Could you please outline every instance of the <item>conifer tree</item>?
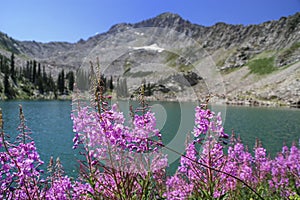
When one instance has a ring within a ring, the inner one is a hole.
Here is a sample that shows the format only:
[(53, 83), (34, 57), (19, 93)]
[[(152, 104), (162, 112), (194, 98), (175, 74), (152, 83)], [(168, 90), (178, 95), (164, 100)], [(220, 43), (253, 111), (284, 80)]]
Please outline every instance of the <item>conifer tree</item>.
[(5, 96), (9, 99), (13, 99), (15, 96), (15, 92), (11, 86), (9, 82), (9, 77), (8, 73), (5, 73), (4, 79), (3, 82), (4, 88), (4, 92)]
[(44, 94), (44, 84), (43, 79), (40, 75), (38, 78), (37, 85), (38, 83), (38, 87), (40, 94)]
[(7, 73), (5, 73), (3, 81), (4, 89), (4, 93), (7, 97), (9, 94), (10, 86), (9, 81), (9, 77)]
[(37, 77), (35, 78), (39, 79), (41, 76), (41, 65), (42, 64), (38, 63), (38, 66)]
[(3, 57), (0, 53), (0, 72), (4, 73), (3, 72)]
[(36, 70), (37, 66), (37, 63), (34, 59), (33, 64), (32, 79), (32, 83), (36, 84), (37, 79), (37, 75), (36, 77), (37, 73), (37, 68)]
[(31, 60), (29, 63), (29, 81), (32, 82), (33, 82), (33, 72), (32, 74), (33, 70), (33, 63)]
[(45, 77), (43, 79), (45, 82), (45, 92), (51, 92), (49, 91), (55, 92), (56, 88), (55, 83), (52, 77), (51, 72), (48, 77), (46, 74)]
[(15, 58), (14, 53), (12, 53), (10, 63), (10, 71), (11, 77), (14, 82), (16, 81), (16, 77), (15, 66), (15, 59), (14, 61)]
[(26, 63), (26, 66), (23, 70), (24, 77), (29, 80), (30, 78), (30, 72), (29, 67), (30, 69), (29, 65), (30, 67), (30, 63), (28, 60)]
[(43, 66), (43, 79), (46, 83), (47, 79), (47, 75), (45, 70), (45, 66)]
[(68, 80), (68, 87), (69, 91), (73, 91), (73, 87), (75, 82), (74, 72), (72, 71), (68, 72), (68, 73), (66, 77)]
[(3, 73), (8, 76), (9, 76), (9, 67), (7, 58), (4, 58), (3, 67)]
[(62, 70), (60, 74), (59, 72), (57, 83), (57, 85), (58, 91), (61, 93), (59, 94), (64, 94), (65, 85), (65, 81), (64, 70)]

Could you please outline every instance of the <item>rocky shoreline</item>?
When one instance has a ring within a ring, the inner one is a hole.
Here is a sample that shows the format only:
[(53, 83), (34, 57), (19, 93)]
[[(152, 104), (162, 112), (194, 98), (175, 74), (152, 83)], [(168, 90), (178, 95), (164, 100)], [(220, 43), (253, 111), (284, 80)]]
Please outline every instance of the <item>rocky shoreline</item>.
[[(212, 97), (209, 102), (209, 103), (217, 105), (230, 105), (237, 106), (258, 107), (283, 107), (296, 108), (300, 108), (300, 101), (298, 104), (276, 100), (267, 100), (257, 99), (249, 98), (251, 99), (246, 99), (232, 98), (234, 99), (226, 98)], [(204, 103), (205, 99), (200, 100), (200, 99), (195, 100), (188, 97), (182, 98), (158, 98), (154, 96), (148, 96), (144, 98), (147, 101), (156, 102), (156, 101), (177, 102), (195, 102)], [(131, 100), (134, 98), (119, 98), (117, 99), (126, 100)]]
[[(217, 105), (229, 105), (236, 106), (259, 107), (283, 107), (296, 108), (300, 108), (300, 102), (296, 103), (287, 102), (278, 100), (267, 100), (251, 98), (247, 98), (243, 99), (237, 97), (231, 98), (214, 96), (210, 98), (209, 103)], [(189, 97), (188, 96), (179, 98), (177, 97), (170, 98), (170, 97), (166, 98), (161, 96), (160, 97), (154, 96), (144, 96), (145, 101), (154, 102), (164, 101), (167, 102), (198, 102), (200, 104), (205, 102), (205, 98), (196, 100)], [(11, 100), (27, 100), (31, 101), (40, 100), (47, 100), (51, 101), (56, 100), (63, 100), (72, 101), (73, 97), (72, 93), (67, 95), (58, 95), (55, 99), (54, 95), (40, 95), (32, 96), (28, 98), (16, 98)], [(118, 97), (114, 94), (109, 98), (127, 101), (130, 100), (137, 100), (137, 97)], [(89, 98), (89, 94), (83, 94), (85, 95), (80, 95), (82, 99)], [(5, 101), (5, 98), (0, 98), (0, 101)]]

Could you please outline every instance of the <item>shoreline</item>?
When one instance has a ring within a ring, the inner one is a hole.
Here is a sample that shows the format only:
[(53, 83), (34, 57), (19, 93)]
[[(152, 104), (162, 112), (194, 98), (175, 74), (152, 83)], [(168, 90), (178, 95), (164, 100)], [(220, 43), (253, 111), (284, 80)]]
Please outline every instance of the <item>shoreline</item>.
[[(277, 108), (275, 107), (281, 108), (279, 107), (286, 108), (293, 108), (300, 109), (300, 104), (292, 104), (290, 103), (277, 100), (277, 101), (253, 99), (248, 100), (236, 99), (220, 98), (215, 96), (210, 99), (209, 104), (218, 105), (243, 106), (241, 107), (264, 107)], [(28, 98), (24, 98), (4, 99), (0, 99), (0, 101), (72, 101), (73, 97), (73, 93), (68, 95), (60, 95), (56, 98), (49, 98), (49, 96)], [(144, 97), (145, 101), (154, 102), (194, 102), (203, 103), (204, 101), (200, 99), (190, 99), (189, 97), (183, 98), (158, 98), (154, 96), (146, 96)], [(114, 95), (110, 98), (113, 99), (127, 101), (132, 100), (137, 101), (137, 97), (117, 97)], [(85, 94), (83, 98), (81, 99), (85, 99), (89, 100), (89, 95)], [(81, 96), (82, 98), (82, 95), (78, 95)]]
[[(281, 108), (293, 108), (300, 109), (300, 104), (292, 104), (285, 102), (278, 101), (262, 100), (254, 99), (256, 100), (230, 100), (221, 98), (217, 98), (213, 97), (209, 102), (209, 104), (216, 105), (224, 105), (235, 106), (248, 107), (252, 107)], [(184, 98), (179, 99), (177, 98), (158, 98), (146, 96), (144, 101), (155, 102), (160, 102), (158, 101), (165, 102), (196, 102), (203, 103), (203, 101), (199, 99), (195, 100), (196, 99)], [(127, 97), (129, 98), (117, 98), (118, 100), (122, 100), (126, 101), (131, 100), (135, 100), (137, 99)]]

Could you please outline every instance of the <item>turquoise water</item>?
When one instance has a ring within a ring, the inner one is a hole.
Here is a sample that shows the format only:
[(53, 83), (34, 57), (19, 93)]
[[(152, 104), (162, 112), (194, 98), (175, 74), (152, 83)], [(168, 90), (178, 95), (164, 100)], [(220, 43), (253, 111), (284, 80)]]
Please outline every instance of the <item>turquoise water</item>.
[[(72, 109), (70, 101), (0, 101), (0, 106), (3, 110), (4, 124), (4, 129), (13, 139), (17, 134), (17, 128), (19, 121), (18, 115), (19, 111), (18, 106), (21, 103), (27, 120), (27, 124), (32, 131), (32, 135), (42, 159), (46, 167), (51, 155), (55, 158), (59, 156), (67, 174), (71, 175), (75, 175), (78, 168), (78, 164), (77, 159), (80, 154), (72, 149), (72, 140), (73, 136), (72, 127), (72, 122), (70, 118), (70, 114)], [(223, 111), (225, 131), (230, 134), (233, 128), (235, 133), (241, 137), (245, 144), (249, 145), (249, 149), (253, 148), (256, 138), (259, 138), (269, 153), (273, 156), (279, 151), (285, 142), (289, 147), (293, 141), (298, 143), (300, 136), (300, 109), (278, 108), (242, 107), (234, 106), (213, 106), (212, 109), (217, 111), (219, 110)], [(194, 119), (194, 110), (195, 104), (191, 103), (165, 102), (152, 102), (150, 104), (155, 112), (158, 120), (157, 125), (163, 135), (163, 140), (166, 145), (179, 151), (183, 151), (186, 134), (193, 129)], [(129, 107), (130, 102), (119, 102), (120, 108), (127, 116), (128, 112), (125, 108)], [(176, 161), (176, 157), (169, 156)]]
[(65, 170), (68, 174), (75, 174), (77, 166), (76, 156), (79, 154), (72, 149), (72, 141), (73, 137), (72, 126), (72, 122), (70, 118), (71, 110), (71, 101), (6, 101), (4, 102), (0, 101), (0, 107), (2, 108), (4, 121), (4, 127), (5, 133), (10, 135), (13, 139), (18, 133), (17, 129), (19, 122), (19, 104), (22, 105), (24, 114), (28, 125), (32, 132), (31, 136), (34, 140), (41, 158), (45, 163), (44, 168), (47, 166), (51, 156), (55, 159), (60, 157)]

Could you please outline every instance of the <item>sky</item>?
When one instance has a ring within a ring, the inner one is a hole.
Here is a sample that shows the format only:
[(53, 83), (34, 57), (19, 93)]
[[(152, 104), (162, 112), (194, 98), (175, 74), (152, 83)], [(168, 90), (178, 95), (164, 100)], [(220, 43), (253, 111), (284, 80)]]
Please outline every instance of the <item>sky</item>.
[(102, 33), (108, 31), (110, 27), (118, 23), (134, 23), (154, 17), (164, 12), (170, 12), (178, 14), (185, 19), (193, 23), (206, 26), (211, 26), (218, 22), (223, 22), (231, 24), (242, 24), (247, 25), (252, 24), (256, 24), (271, 20), (276, 20), (283, 16), (288, 16), (300, 11), (300, 0), (200, 0), (4, 0), (1, 1), (0, 22), (0, 31), (5, 33), (17, 40), (26, 40), (42, 42), (58, 41), (75, 42), (81, 39), (85, 40), (98, 33)]

